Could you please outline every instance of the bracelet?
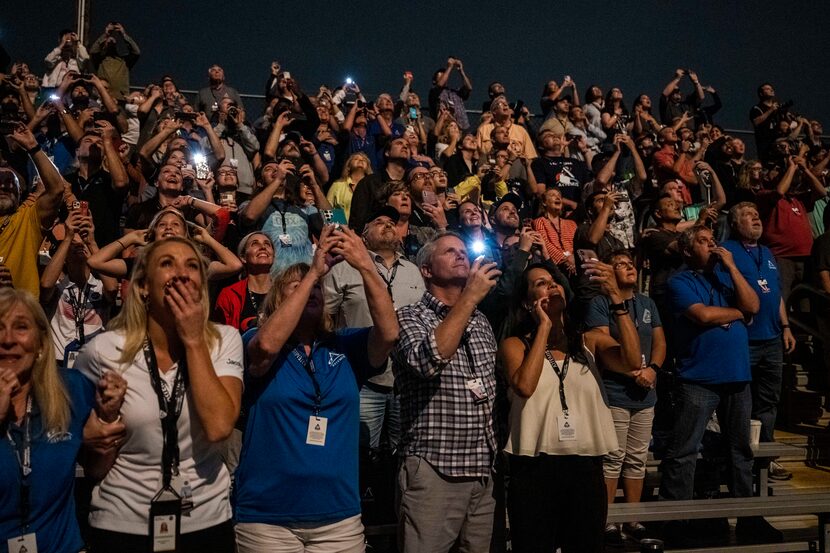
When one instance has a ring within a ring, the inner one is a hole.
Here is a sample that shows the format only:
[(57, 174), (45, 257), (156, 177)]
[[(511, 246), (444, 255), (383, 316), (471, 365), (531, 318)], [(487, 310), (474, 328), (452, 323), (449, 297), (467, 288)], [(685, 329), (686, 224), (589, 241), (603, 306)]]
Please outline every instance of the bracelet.
[(122, 243), (120, 239), (117, 239), (116, 241), (122, 248), (122, 250), (125, 250), (126, 248), (126, 246)]
[(40, 145), (36, 145), (31, 148), (27, 149), (26, 151), (29, 156), (33, 156), (38, 153), (42, 151)]
[(190, 200), (188, 205), (191, 207), (193, 207), (197, 198), (196, 198), (192, 196), (191, 195)]
[(647, 365), (648, 368), (652, 368), (655, 372), (658, 372), (662, 370), (662, 367), (661, 367), (655, 363), (651, 363)]
[(790, 326), (789, 324), (782, 324), (782, 329), (786, 329), (791, 327)]
[(109, 422), (104, 421), (98, 416), (97, 412), (95, 412), (95, 416), (98, 422), (106, 426), (115, 424), (121, 421), (122, 418), (120, 412), (116, 420)]
[(614, 310), (613, 313), (614, 315), (619, 316), (624, 316), (629, 314), (631, 312), (627, 309), (622, 309), (624, 310)]

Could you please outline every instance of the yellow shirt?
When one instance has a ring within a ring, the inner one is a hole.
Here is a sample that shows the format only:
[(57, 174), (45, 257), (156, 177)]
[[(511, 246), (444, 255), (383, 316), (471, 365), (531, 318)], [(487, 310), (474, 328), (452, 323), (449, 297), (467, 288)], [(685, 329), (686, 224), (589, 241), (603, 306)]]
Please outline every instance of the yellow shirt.
[(37, 299), (39, 294), (38, 252), (43, 239), (39, 215), (36, 202), (24, 202), (7, 220), (5, 216), (0, 217), (0, 227), (5, 227), (0, 233), (0, 257), (4, 257), (4, 264), (9, 268), (15, 288), (28, 290)]
[(333, 208), (342, 208), (346, 216), (346, 220), (349, 220), (350, 214), (350, 208), (353, 195), (352, 182), (350, 176), (345, 179), (340, 179), (334, 182), (329, 189), (326, 197)]
[[(478, 189), (480, 195), (481, 190), (481, 181), (478, 176), (472, 175), (454, 187), (455, 192), (459, 197), (461, 203), (469, 198), (470, 194), (474, 189)], [(505, 181), (504, 180), (500, 180), (495, 183), (495, 192), (497, 197), (500, 198), (506, 195), (509, 190)], [(481, 202), (487, 209), (491, 206), (493, 202), (482, 199)]]
[[(522, 151), (522, 156), (528, 159), (534, 159), (538, 156), (534, 146), (533, 141), (525, 129), (521, 126), (517, 124), (511, 124), (508, 130), (508, 135), (510, 142), (517, 142), (521, 145)], [(480, 151), (488, 155), (492, 148), (491, 134), (494, 128), (494, 123), (486, 123), (479, 126), (477, 132), (477, 141)]]

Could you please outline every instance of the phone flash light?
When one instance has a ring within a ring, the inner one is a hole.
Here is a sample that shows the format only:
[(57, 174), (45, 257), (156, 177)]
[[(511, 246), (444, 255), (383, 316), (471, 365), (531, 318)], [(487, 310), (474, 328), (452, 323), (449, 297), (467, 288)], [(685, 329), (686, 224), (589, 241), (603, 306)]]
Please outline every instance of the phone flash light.
[(348, 85), (352, 85), (353, 83), (353, 79), (351, 77), (347, 77), (345, 81), (346, 84)]
[(48, 97), (52, 100), (59, 100), (60, 98), (61, 97), (57, 94), (52, 94)]
[(485, 250), (485, 243), (481, 240), (475, 240), (471, 245), (471, 249), (474, 254), (479, 255), (483, 254)]
[(200, 153), (197, 153), (193, 155), (193, 157), (194, 163), (199, 164), (203, 163), (207, 160), (205, 155)]

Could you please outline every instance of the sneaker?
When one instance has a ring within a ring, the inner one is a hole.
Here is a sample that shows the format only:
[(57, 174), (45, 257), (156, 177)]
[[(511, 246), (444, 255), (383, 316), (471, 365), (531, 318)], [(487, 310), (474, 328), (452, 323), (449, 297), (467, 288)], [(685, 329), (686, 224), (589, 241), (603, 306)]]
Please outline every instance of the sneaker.
[(769, 466), (768, 473), (769, 479), (774, 480), (782, 481), (791, 479), (793, 476), (792, 472), (785, 469), (782, 465), (775, 461), (772, 461)]
[(739, 544), (746, 544), (779, 543), (783, 542), (783, 533), (774, 527), (762, 517), (744, 517), (738, 519), (735, 530), (735, 534)]
[(638, 542), (643, 539), (647, 537), (647, 531), (645, 527), (638, 522), (633, 522), (629, 523), (625, 523), (622, 528), (622, 533), (629, 538), (634, 541)]
[(622, 536), (620, 528), (617, 524), (611, 523), (607, 523), (605, 529), (604, 533), (605, 541), (605, 545), (610, 546), (623, 546), (623, 541)]

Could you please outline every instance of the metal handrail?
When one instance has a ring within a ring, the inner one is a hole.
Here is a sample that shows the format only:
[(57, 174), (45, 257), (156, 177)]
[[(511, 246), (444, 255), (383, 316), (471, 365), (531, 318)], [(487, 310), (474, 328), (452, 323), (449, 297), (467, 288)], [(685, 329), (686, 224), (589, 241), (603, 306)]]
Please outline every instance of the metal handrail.
[[(817, 287), (807, 284), (798, 284), (791, 292), (787, 300), (786, 305), (789, 315), (789, 320), (790, 324), (797, 327), (801, 330), (820, 340), (823, 339), (822, 335), (814, 324), (816, 300), (823, 300), (828, 305), (830, 305), (830, 295)], [(801, 302), (805, 299), (810, 300), (811, 311), (808, 315), (799, 309)]]

